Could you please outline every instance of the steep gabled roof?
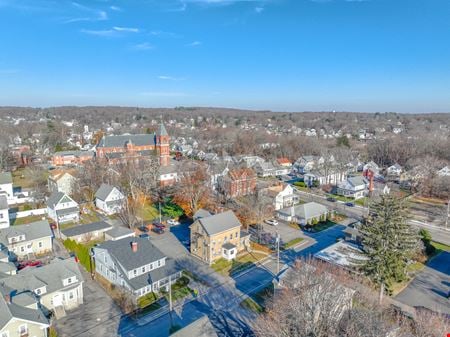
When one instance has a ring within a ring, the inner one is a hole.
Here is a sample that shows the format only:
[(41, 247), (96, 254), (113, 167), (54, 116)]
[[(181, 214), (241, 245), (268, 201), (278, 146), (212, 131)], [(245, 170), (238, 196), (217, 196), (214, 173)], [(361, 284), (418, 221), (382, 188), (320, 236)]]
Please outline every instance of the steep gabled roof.
[(113, 191), (115, 187), (110, 185), (106, 184), (103, 183), (97, 191), (96, 190), (95, 197), (97, 198), (104, 201), (110, 194)]
[(41, 310), (27, 308), (13, 303), (7, 303), (2, 295), (0, 295), (0, 331), (13, 319), (23, 320), (48, 327), (49, 325), (49, 321)]
[(51, 208), (54, 208), (57, 204), (61, 202), (62, 199), (69, 201), (74, 201), (73, 199), (68, 196), (64, 193), (60, 191), (54, 191), (47, 200), (46, 204)]
[(168, 136), (168, 133), (165, 127), (163, 122), (161, 122), (156, 133), (157, 136)]

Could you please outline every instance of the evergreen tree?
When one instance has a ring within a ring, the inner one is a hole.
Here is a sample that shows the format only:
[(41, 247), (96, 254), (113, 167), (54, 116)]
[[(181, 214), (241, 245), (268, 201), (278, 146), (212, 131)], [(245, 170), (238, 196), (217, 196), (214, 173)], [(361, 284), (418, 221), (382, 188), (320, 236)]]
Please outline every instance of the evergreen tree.
[(360, 229), (361, 234), (364, 254), (367, 259), (362, 265), (362, 269), (366, 275), (372, 279), (380, 288), (380, 303), (382, 300), (383, 294), (386, 289), (389, 290), (393, 282), (405, 280), (407, 267), (419, 246), (419, 239), (417, 233), (407, 222), (407, 209), (405, 201), (394, 196), (386, 194), (381, 196), (379, 200), (371, 205), (371, 213)]

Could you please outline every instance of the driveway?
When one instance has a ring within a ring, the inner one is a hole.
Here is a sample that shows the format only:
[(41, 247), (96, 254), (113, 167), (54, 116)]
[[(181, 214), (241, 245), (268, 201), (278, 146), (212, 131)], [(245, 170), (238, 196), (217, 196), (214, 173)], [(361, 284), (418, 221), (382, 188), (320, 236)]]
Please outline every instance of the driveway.
[(424, 307), (428, 309), (450, 315), (450, 300), (446, 298), (450, 290), (450, 252), (443, 252), (434, 258), (415, 278), (408, 286), (408, 287), (395, 297), (396, 300), (413, 307)]
[(289, 242), (294, 239), (299, 238), (305, 238), (305, 236), (300, 229), (295, 229), (289, 226), (288, 222), (287, 222), (277, 219), (278, 223), (278, 225), (277, 226), (273, 226), (266, 223), (263, 223), (264, 231), (267, 232), (274, 234), (279, 233), (281, 238), (282, 242), (286, 243)]
[(120, 320), (122, 315), (120, 310), (115, 304), (108, 294), (96, 282), (92, 280), (89, 274), (82, 270), (85, 281), (83, 285), (84, 297), (84, 303), (76, 309), (71, 311), (67, 311), (67, 316), (55, 321), (55, 326), (58, 332), (58, 336), (63, 337), (85, 337), (116, 336)]

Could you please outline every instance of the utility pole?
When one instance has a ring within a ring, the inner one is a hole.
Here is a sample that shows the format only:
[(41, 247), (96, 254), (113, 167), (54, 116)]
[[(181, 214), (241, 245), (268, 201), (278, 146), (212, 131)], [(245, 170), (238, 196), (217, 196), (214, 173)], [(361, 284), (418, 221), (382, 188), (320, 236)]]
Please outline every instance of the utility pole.
[(172, 297), (171, 282), (171, 276), (169, 276), (169, 311), (172, 312)]
[(445, 220), (445, 228), (448, 228), (448, 222), (450, 214), (450, 198), (447, 202), (447, 208)]
[[(159, 222), (162, 223), (161, 208), (161, 203), (159, 200)], [(169, 279), (170, 281), (170, 278)]]
[(277, 233), (277, 239), (276, 237), (277, 245), (277, 275), (279, 275), (280, 271), (280, 236), (278, 232)]

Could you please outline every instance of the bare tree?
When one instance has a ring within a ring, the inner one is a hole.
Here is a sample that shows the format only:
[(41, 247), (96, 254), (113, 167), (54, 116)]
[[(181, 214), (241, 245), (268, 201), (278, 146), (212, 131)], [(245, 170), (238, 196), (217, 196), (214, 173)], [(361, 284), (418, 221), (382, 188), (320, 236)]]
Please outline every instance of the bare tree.
[(122, 206), (117, 214), (118, 217), (124, 225), (131, 229), (132, 229), (136, 226), (138, 222), (138, 218), (137, 213), (138, 207), (137, 202), (132, 199), (128, 197), (129, 198), (126, 198), (122, 205)]

